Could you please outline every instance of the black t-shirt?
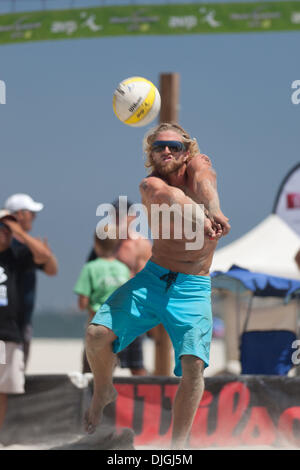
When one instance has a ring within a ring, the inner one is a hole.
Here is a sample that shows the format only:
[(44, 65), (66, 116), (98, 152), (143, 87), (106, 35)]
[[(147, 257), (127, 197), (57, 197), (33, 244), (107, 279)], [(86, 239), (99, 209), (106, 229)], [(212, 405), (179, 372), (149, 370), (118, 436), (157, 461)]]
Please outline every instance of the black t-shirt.
[[(19, 325), (22, 331), (27, 325), (32, 323), (32, 319), (35, 303), (37, 279), (36, 268), (43, 269), (44, 265), (34, 265), (24, 271), (20, 277), (19, 282), (20, 293), (19, 316)], [(28, 247), (17, 240), (13, 238), (11, 246), (12, 250), (17, 252), (21, 250), (27, 251), (29, 257), (31, 253)]]
[(22, 277), (25, 271), (32, 269), (37, 266), (34, 262), (32, 254), (28, 248), (24, 246), (20, 246), (17, 250), (14, 246), (14, 249), (10, 248), (3, 252), (0, 252), (0, 340), (6, 341), (21, 342), (22, 340), (18, 319), (19, 308), (22, 301), (21, 296), (21, 290), (20, 285)]

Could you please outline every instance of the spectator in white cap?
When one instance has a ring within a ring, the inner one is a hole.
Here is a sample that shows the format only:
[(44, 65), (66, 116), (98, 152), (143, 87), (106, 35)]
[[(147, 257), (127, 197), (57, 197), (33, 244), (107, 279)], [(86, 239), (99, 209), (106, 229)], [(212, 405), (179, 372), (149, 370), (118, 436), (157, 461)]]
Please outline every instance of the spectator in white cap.
[(11, 227), (13, 236), (12, 249), (18, 250), (21, 247), (27, 251), (34, 249), (36, 266), (23, 272), (20, 281), (21, 301), (19, 313), (19, 325), (22, 332), (24, 352), (25, 366), (28, 360), (31, 340), (32, 336), (32, 319), (36, 294), (36, 268), (38, 267), (43, 270), (45, 274), (52, 276), (57, 273), (57, 262), (55, 257), (49, 247), (46, 239), (42, 240), (32, 237), (29, 233), (32, 229), (32, 225), (37, 213), (41, 211), (44, 207), (42, 203), (34, 201), (28, 194), (19, 193), (11, 196), (5, 201), (4, 208), (14, 215), (18, 223)]
[(41, 211), (45, 205), (39, 202), (35, 202), (29, 195), (20, 193), (11, 196), (5, 201), (4, 208), (14, 214), (18, 221), (26, 232), (30, 231), (32, 228), (32, 223), (35, 217), (36, 213)]
[[(43, 244), (34, 238), (28, 235), (21, 227), (14, 216), (8, 210), (0, 210), (0, 344), (1, 348), (0, 363), (0, 427), (3, 425), (7, 407), (7, 396), (10, 394), (17, 394), (24, 393), (24, 368), (23, 335), (19, 323), (19, 310), (23, 300), (18, 280), (23, 278), (24, 273), (37, 268), (45, 269), (47, 265), (49, 255)], [(17, 236), (22, 239), (23, 243), (18, 246), (13, 246), (13, 236)], [(41, 261), (45, 264), (40, 265)]]

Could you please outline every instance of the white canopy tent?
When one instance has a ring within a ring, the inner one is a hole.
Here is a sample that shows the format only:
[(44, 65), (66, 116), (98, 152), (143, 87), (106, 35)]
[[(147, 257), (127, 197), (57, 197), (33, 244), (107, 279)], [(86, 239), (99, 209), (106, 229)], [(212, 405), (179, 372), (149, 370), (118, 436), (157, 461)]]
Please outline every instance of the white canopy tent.
[(292, 279), (300, 279), (300, 272), (295, 262), (294, 258), (300, 247), (300, 238), (277, 214), (272, 214), (242, 237), (230, 244), (216, 251), (211, 268), (211, 272), (216, 271), (226, 271), (234, 264), (252, 271)]
[[(216, 271), (227, 272), (233, 264), (249, 270), (253, 273), (262, 273), (283, 278), (300, 280), (300, 272), (294, 259), (300, 247), (300, 237), (289, 225), (276, 214), (272, 214), (239, 239), (221, 249), (217, 250), (214, 256), (211, 272)], [(244, 332), (285, 330), (297, 333), (298, 323), (299, 306), (297, 300), (290, 301), (288, 305), (284, 303), (284, 299), (275, 297), (252, 297), (251, 291), (243, 291), (237, 283), (235, 292), (231, 291), (224, 282), (223, 288), (215, 286), (213, 302), (218, 302), (219, 312), (225, 321), (225, 346), (226, 368), (235, 372), (239, 372), (241, 338)]]

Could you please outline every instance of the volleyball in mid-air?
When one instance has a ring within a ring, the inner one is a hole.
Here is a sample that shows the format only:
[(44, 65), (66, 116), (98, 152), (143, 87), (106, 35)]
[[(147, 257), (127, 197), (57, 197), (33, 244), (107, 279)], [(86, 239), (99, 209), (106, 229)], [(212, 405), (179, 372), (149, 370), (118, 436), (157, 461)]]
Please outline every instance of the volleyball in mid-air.
[(161, 101), (160, 95), (158, 90), (152, 82), (142, 77), (131, 77), (122, 81), (115, 90), (113, 97), (113, 110), (119, 120), (130, 126), (139, 127), (147, 125), (155, 119), (160, 111)]

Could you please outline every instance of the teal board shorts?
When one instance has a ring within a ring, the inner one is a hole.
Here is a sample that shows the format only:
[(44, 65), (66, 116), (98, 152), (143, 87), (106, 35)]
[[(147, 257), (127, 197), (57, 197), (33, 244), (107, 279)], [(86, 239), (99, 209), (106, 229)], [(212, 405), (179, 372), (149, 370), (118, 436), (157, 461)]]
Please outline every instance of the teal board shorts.
[(177, 377), (182, 375), (182, 370), (180, 358), (183, 355), (193, 355), (203, 360), (205, 368), (209, 365), (209, 353), (212, 334), (211, 289), (211, 281), (209, 276), (200, 276), (173, 272), (149, 260), (144, 269), (114, 292), (106, 301), (96, 313), (90, 324), (102, 325), (112, 330), (117, 337), (113, 344), (113, 352), (118, 353), (126, 347), (137, 337), (161, 323), (162, 323), (169, 335), (173, 345), (175, 354), (175, 364), (174, 373)]

